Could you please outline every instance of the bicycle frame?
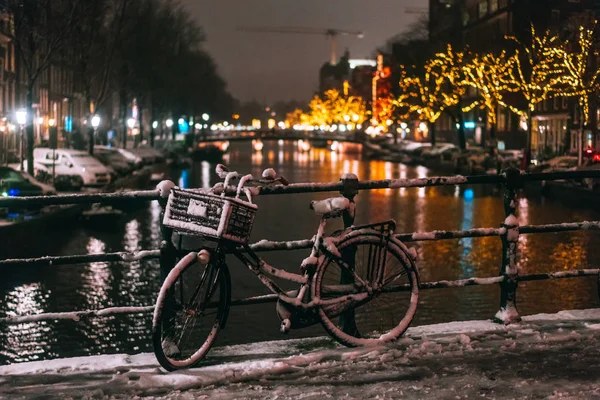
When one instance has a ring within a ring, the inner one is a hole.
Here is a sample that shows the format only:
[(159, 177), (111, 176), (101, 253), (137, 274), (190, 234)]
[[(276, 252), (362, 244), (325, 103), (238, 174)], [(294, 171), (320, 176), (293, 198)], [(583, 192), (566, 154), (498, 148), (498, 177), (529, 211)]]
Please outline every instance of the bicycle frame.
[[(377, 271), (372, 271), (377, 274), (376, 287), (372, 287), (355, 274), (352, 274), (353, 281), (341, 283), (330, 291), (335, 294), (337, 288), (340, 296), (333, 299), (324, 300), (318, 299), (312, 299), (308, 303), (303, 300), (312, 283), (311, 278), (315, 271), (307, 271), (302, 275), (285, 271), (270, 265), (261, 258), (247, 245), (243, 245), (241, 249), (236, 245), (225, 245), (226, 253), (232, 254), (247, 266), (271, 292), (277, 295), (279, 299), (295, 308), (306, 310), (312, 309), (318, 306), (334, 306), (351, 301), (359, 303), (368, 299), (371, 292), (381, 285), (382, 275), (382, 268), (385, 264), (385, 256), (382, 264), (377, 262), (378, 267)], [(327, 220), (323, 217), (320, 222), (311, 252), (312, 257), (325, 253), (336, 258), (338, 263), (348, 271), (353, 271), (353, 266), (349, 265), (340, 257), (328, 250), (323, 243), (324, 235), (324, 230)], [(375, 227), (382, 227), (381, 232), (388, 231), (390, 226), (396, 226), (392, 220), (385, 222), (352, 227), (345, 230), (336, 232), (336, 234), (343, 234), (343, 232), (360, 231), (368, 229), (373, 231)], [(292, 297), (271, 279), (270, 276), (297, 283), (301, 285), (296, 296)], [(352, 282), (357, 282), (368, 290), (360, 294), (352, 292), (355, 286)], [(379, 253), (373, 257), (380, 257)]]

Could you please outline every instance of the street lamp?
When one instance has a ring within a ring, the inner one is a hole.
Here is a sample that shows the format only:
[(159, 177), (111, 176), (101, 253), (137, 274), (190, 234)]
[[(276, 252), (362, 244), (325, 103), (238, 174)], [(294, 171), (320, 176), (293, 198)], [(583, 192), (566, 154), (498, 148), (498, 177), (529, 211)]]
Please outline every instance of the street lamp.
[(152, 128), (155, 129), (158, 127), (158, 122), (156, 121), (155, 120), (152, 124)]
[(204, 121), (208, 121), (210, 117), (209, 114), (205, 113), (202, 114), (202, 118)]
[(15, 116), (16, 116), (16, 120), (19, 126), (19, 130), (21, 138), (20, 153), (21, 153), (20, 158), (20, 167), (21, 171), (24, 171), (24, 150), (25, 152), (24, 145), (24, 127), (27, 121), (27, 114), (26, 110), (21, 109), (16, 111)]
[(166, 125), (169, 129), (170, 128), (173, 126), (173, 120), (171, 119), (167, 119), (166, 121)]
[(96, 115), (94, 115), (91, 120), (91, 124), (92, 126), (95, 130), (99, 127), (101, 120), (100, 116)]
[(134, 118), (129, 118), (127, 121), (127, 126), (131, 129), (133, 130), (134, 127), (136, 122)]

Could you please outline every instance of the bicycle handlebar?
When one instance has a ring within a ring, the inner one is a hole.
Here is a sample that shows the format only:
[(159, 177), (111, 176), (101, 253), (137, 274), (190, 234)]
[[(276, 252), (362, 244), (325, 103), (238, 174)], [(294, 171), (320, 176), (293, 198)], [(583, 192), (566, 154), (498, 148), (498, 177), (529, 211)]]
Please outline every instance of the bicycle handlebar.
[(218, 164), (215, 170), (217, 174), (225, 182), (219, 182), (212, 187), (211, 190), (214, 194), (219, 190), (223, 191), (219, 194), (224, 198), (226, 194), (225, 188), (227, 188), (232, 180), (240, 178), (236, 191), (236, 198), (239, 198), (242, 191), (245, 193), (251, 203), (251, 191), (247, 188), (243, 186), (248, 183), (256, 183), (265, 185), (269, 185), (278, 183), (286, 186), (290, 184), (283, 176), (276, 177), (276, 171), (270, 167), (264, 170), (261, 179), (255, 179), (250, 174), (242, 176), (238, 173), (234, 171), (230, 171), (224, 164)]

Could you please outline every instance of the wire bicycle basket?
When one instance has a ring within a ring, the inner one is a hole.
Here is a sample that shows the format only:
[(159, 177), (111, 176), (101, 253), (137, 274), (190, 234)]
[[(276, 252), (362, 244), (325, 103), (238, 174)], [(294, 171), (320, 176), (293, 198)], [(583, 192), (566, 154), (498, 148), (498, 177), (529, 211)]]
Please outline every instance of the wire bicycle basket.
[(257, 209), (257, 205), (239, 198), (240, 192), (246, 179), (241, 179), (236, 198), (225, 196), (225, 191), (220, 195), (193, 190), (173, 189), (169, 196), (163, 222), (165, 226), (169, 227), (182, 234), (194, 235), (218, 239), (223, 239), (243, 244), (248, 242)]

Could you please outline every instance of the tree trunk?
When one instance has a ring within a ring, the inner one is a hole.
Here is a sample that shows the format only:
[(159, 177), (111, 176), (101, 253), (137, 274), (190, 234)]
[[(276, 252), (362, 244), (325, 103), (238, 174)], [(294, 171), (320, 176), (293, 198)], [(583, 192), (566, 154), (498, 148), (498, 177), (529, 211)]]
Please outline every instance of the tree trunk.
[(142, 100), (137, 103), (138, 114), (139, 134), (138, 133), (139, 139), (138, 137), (137, 143), (140, 144), (143, 142), (143, 136), (144, 132), (142, 123), (143, 119), (143, 111)]
[(429, 130), (430, 138), (432, 146), (435, 146), (436, 142), (436, 135), (435, 122), (429, 122)]
[(524, 154), (523, 169), (528, 168), (531, 162), (532, 154), (532, 112), (530, 107), (528, 107), (527, 114), (527, 124), (526, 145)]
[(119, 110), (120, 129), (122, 129), (122, 146), (125, 150), (127, 147), (127, 136), (128, 132), (127, 121), (127, 95), (125, 90), (121, 84), (119, 103), (120, 112)]
[(34, 83), (31, 81), (28, 85), (26, 98), (27, 102), (26, 106), (27, 114), (26, 130), (27, 158), (27, 172), (32, 176), (34, 176), (34, 157), (33, 159), (34, 144), (33, 103), (34, 103), (33, 96)]
[[(88, 151), (91, 156), (95, 155), (94, 154), (95, 136), (95, 129), (92, 127), (86, 125), (86, 128), (88, 132)], [(90, 123), (89, 121), (88, 124)]]
[(466, 150), (466, 137), (464, 125), (464, 118), (463, 114), (461, 110), (459, 110), (458, 115), (458, 124), (459, 122), (458, 132), (459, 148), (462, 150)]
[(171, 115), (171, 118), (173, 122), (171, 129), (172, 140), (175, 141), (176, 139), (177, 126), (177, 122), (175, 119), (174, 115)]

